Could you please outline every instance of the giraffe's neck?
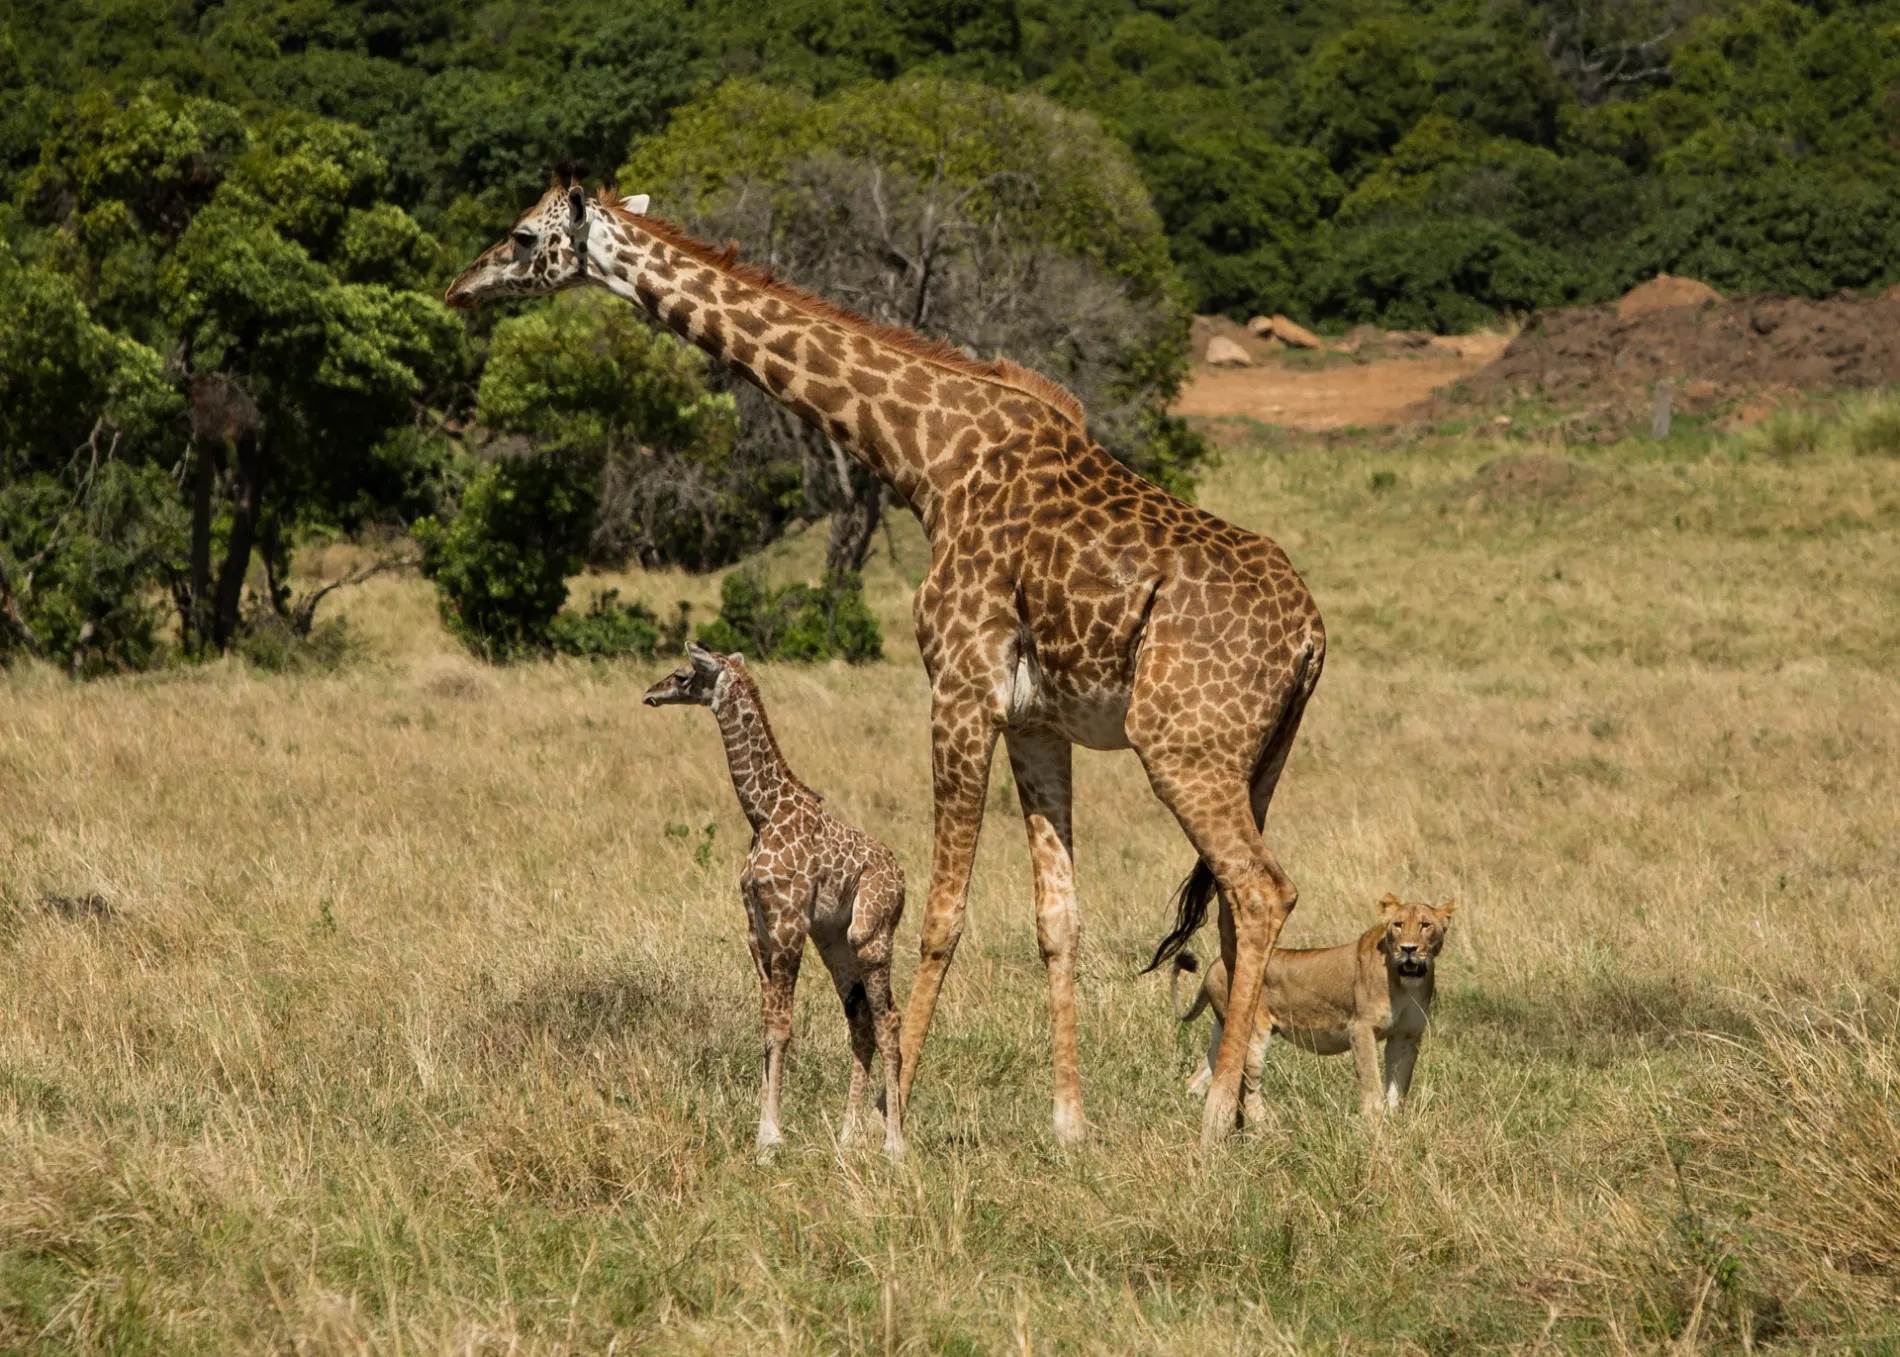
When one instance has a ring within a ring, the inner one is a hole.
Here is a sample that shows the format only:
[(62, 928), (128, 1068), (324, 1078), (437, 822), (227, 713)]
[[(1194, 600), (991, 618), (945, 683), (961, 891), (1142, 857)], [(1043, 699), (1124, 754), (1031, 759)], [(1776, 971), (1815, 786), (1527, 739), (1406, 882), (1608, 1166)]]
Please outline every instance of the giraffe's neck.
[(741, 806), (755, 833), (800, 798), (811, 798), (815, 795), (795, 777), (785, 760), (772, 733), (758, 690), (749, 675), (729, 669), (712, 704), (727, 754), (730, 774)]
[(593, 206), (596, 217), (589, 234), (590, 278), (637, 305), (644, 313), (736, 369), (779, 403), (826, 435), (895, 489), (929, 527), (947, 488), (945, 466), (932, 467), (933, 454), (942, 463), (969, 456), (967, 433), (979, 422), (981, 379), (951, 371), (863, 325), (854, 325), (813, 298), (804, 297), (724, 258), (705, 258), (703, 247), (689, 249), (643, 225), (648, 220)]

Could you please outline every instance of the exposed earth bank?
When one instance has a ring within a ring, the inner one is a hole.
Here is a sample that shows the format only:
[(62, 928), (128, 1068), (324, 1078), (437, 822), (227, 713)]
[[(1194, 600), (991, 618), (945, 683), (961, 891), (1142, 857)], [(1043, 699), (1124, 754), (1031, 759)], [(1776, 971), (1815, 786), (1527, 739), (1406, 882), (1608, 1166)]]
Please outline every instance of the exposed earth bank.
[(1247, 347), (1251, 366), (1197, 365), (1174, 408), (1178, 414), (1211, 418), (1238, 416), (1311, 432), (1429, 422), (1525, 400), (1542, 400), (1572, 415), (1572, 423), (1608, 438), (1650, 420), (1658, 382), (1668, 381), (1674, 412), (1748, 420), (1795, 392), (1900, 383), (1900, 288), (1874, 300), (1851, 296), (1815, 301), (1768, 295), (1728, 301), (1701, 282), (1662, 275), (1609, 304), (1533, 314), (1514, 338), (1492, 334), (1437, 338), (1360, 328), (1320, 353), (1275, 348), (1220, 317), (1196, 320), (1196, 358), (1217, 335)]

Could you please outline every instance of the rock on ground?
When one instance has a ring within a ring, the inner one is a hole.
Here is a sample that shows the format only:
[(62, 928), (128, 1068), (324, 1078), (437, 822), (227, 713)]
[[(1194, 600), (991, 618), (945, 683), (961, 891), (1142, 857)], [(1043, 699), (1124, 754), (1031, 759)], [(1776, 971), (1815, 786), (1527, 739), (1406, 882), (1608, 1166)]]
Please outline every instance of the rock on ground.
[(1241, 345), (1223, 336), (1214, 336), (1208, 342), (1204, 359), (1209, 365), (1224, 367), (1249, 367), (1253, 365), (1253, 359)]

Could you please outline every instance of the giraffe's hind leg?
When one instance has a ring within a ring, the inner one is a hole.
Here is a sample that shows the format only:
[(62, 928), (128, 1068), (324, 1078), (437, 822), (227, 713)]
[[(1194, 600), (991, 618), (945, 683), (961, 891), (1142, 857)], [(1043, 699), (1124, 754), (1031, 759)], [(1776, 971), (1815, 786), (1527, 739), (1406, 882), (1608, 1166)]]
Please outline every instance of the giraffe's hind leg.
[(901, 867), (887, 854), (860, 881), (849, 939), (855, 952), (876, 1046), (883, 1063), (883, 1088), (877, 1104), (884, 1115), (886, 1154), (895, 1161), (905, 1154), (904, 1121), (902, 1023), (892, 995), (891, 970), (896, 930), (905, 905), (905, 885)]
[(1048, 974), (1054, 1092), (1054, 1132), (1059, 1141), (1078, 1144), (1088, 1133), (1082, 1105), (1077, 1044), (1074, 974), (1079, 925), (1072, 847), (1072, 745), (1059, 734), (1037, 731), (1012, 731), (1005, 738), (1022, 808), (1032, 861), (1038, 941)]
[(844, 938), (834, 936), (819, 941), (819, 952), (837, 990), (849, 1026), (853, 1060), (847, 1104), (839, 1133), (839, 1144), (847, 1146), (855, 1142), (869, 1113), (870, 1092), (873, 1078), (872, 1061), (877, 1049), (876, 1034), (864, 974), (855, 951)]
[(1303, 656), (1290, 657), (1284, 682), (1254, 681), (1253, 690), (1228, 697), (1228, 709), (1266, 713), (1260, 726), (1239, 722), (1225, 729), (1217, 722), (1187, 723), (1174, 719), (1179, 700), (1170, 700), (1176, 688), (1193, 688), (1201, 676), (1178, 655), (1158, 646), (1144, 655), (1128, 720), (1128, 732), (1156, 793), (1175, 815), (1218, 886), (1222, 955), (1229, 981), (1225, 1024), (1204, 1111), (1203, 1144), (1213, 1144), (1234, 1129), (1250, 1052), (1269, 1021), (1261, 999), (1267, 961), (1298, 898), (1297, 889), (1265, 844), (1260, 828), (1296, 732), (1305, 701), (1318, 677), (1318, 640)]

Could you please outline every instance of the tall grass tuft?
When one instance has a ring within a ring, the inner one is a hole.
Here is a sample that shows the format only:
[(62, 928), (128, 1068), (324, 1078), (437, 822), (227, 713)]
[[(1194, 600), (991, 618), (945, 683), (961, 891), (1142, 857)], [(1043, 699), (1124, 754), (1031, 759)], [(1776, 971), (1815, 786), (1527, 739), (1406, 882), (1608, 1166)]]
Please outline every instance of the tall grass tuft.
[(1900, 457), (1900, 398), (1887, 396), (1870, 400), (1850, 413), (1847, 423), (1848, 442), (1855, 453), (1864, 456)]
[(1822, 417), (1812, 411), (1803, 409), (1784, 409), (1777, 412), (1759, 426), (1751, 437), (1756, 449), (1779, 462), (1813, 455), (1821, 448), (1828, 427)]
[(1733, 1064), (1732, 1102), (1719, 1126), (1726, 1150), (1770, 1171), (1749, 1175), (1729, 1191), (1753, 1204), (1752, 1228), (1773, 1234), (1808, 1258), (1814, 1275), (1900, 1297), (1900, 1058), (1900, 1010), (1889, 1001), (1839, 1018), (1782, 1012), (1750, 1059)]

